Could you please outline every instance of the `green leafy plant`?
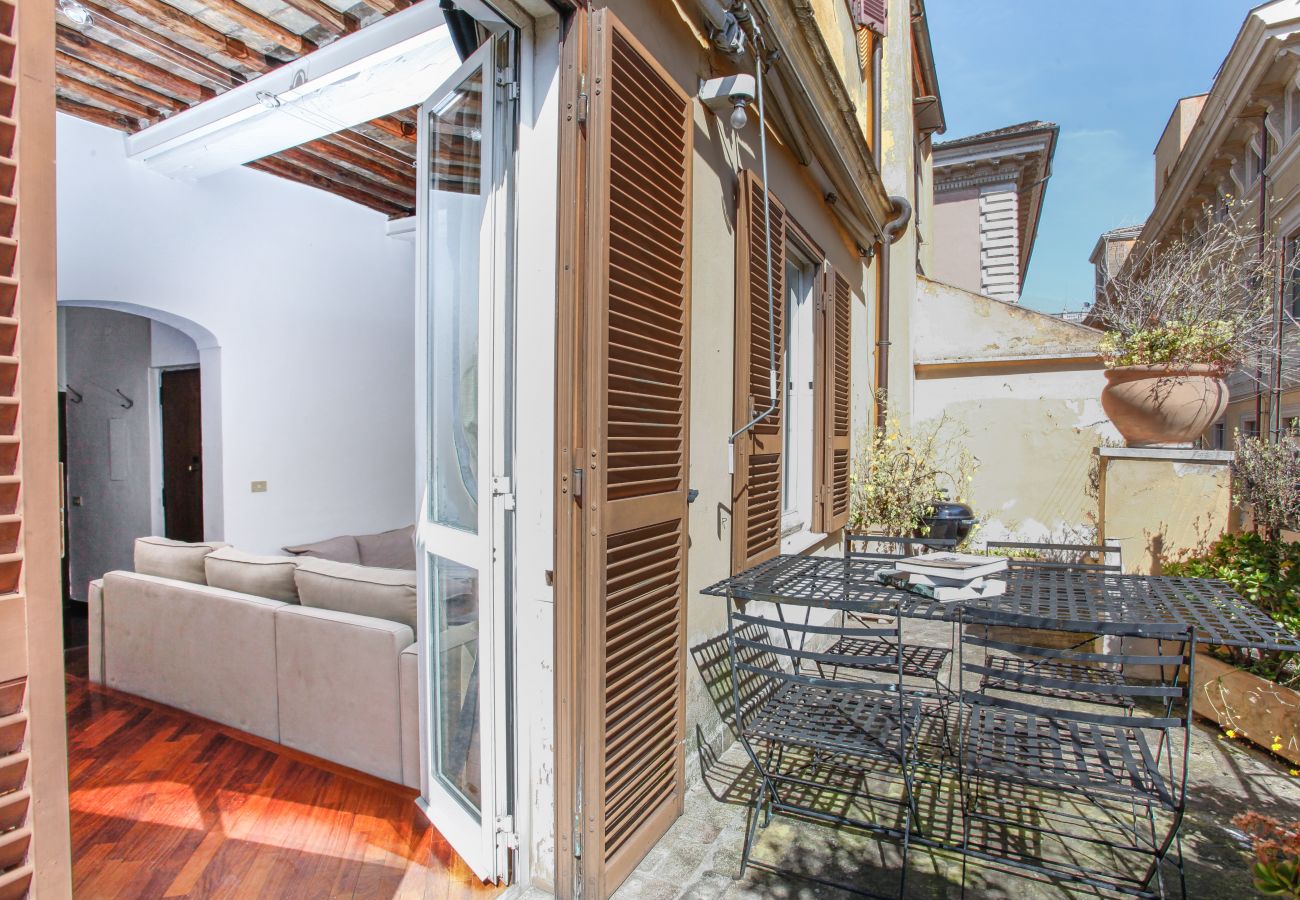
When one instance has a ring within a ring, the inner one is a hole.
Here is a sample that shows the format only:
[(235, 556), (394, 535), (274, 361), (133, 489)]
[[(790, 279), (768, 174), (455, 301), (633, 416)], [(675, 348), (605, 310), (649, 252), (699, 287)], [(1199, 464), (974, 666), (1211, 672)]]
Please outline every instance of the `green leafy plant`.
[(1255, 857), (1252, 870), (1255, 889), (1264, 895), (1300, 900), (1300, 822), (1283, 823), (1272, 817), (1251, 811), (1234, 816), (1232, 822), (1246, 834)]
[(1273, 333), (1270, 311), (1276, 288), (1278, 242), (1261, 236), (1260, 225), (1242, 204), (1228, 200), (1213, 210), (1207, 209), (1188, 234), (1154, 246), (1136, 248), (1122, 269), (1108, 283), (1093, 312), (1106, 334), (1101, 347), (1108, 366), (1206, 364), (1224, 373), (1268, 350)]
[[(1223, 535), (1204, 555), (1165, 564), (1164, 575), (1218, 579), (1223, 581), (1293, 634), (1300, 636), (1300, 543), (1270, 540), (1260, 533), (1248, 531)], [(1283, 653), (1267, 653), (1227, 648), (1228, 662), (1273, 680), (1296, 681), (1298, 674), (1286, 672), (1295, 654)]]
[(923, 535), (928, 531), (923, 519), (934, 513), (934, 503), (942, 497), (964, 503), (978, 466), (974, 457), (962, 446), (961, 435), (950, 420), (944, 417), (910, 431), (892, 418), (885, 427), (863, 435), (851, 475), (850, 527), (857, 531), (877, 529), (891, 535)]
[(1250, 515), (1255, 528), (1262, 530), (1269, 541), (1279, 541), (1283, 531), (1300, 531), (1300, 431), (1290, 429), (1279, 436), (1276, 441), (1244, 437), (1238, 432), (1236, 438), (1236, 451), (1232, 465), (1235, 503)]

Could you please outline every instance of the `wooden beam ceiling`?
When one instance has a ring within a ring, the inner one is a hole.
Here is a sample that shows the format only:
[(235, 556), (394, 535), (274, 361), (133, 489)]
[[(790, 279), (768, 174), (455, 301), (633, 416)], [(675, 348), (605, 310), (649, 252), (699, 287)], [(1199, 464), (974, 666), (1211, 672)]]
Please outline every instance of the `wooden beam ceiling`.
[[(279, 6), (223, 0), (137, 0), (79, 0), (91, 19), (78, 24), (60, 15), (56, 31), (57, 97), (59, 111), (130, 134), (307, 54), (377, 19), (372, 13), (356, 14), (356, 0), (276, 0)], [(391, 216), (411, 215), (415, 204), (415, 110), (405, 110), (248, 164), (252, 168), (333, 193)], [(414, 0), (364, 0), (381, 17), (410, 7)]]

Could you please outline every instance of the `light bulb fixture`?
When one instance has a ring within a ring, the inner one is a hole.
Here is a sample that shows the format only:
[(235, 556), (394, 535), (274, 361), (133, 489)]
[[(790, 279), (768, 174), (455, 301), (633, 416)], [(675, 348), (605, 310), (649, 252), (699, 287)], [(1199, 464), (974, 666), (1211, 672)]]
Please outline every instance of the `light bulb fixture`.
[(732, 98), (733, 106), (733, 110), (730, 117), (730, 123), (733, 129), (738, 130), (744, 129), (748, 123), (748, 118), (746, 110), (746, 105), (748, 98), (740, 96)]
[(740, 74), (701, 81), (698, 95), (701, 102), (719, 116), (730, 110), (729, 121), (732, 128), (739, 131), (748, 125), (747, 105), (756, 98), (756, 84), (753, 75)]
[(86, 28), (93, 24), (93, 19), (89, 10), (76, 0), (57, 0), (56, 8), (65, 18), (78, 28)]

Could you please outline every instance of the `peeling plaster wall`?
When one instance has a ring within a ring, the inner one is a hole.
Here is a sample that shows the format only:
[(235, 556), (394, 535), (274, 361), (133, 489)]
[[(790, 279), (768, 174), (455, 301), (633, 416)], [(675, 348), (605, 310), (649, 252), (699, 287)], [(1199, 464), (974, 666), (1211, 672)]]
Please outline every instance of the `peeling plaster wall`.
[[(917, 194), (916, 185), (913, 107), (912, 31), (906, 24), (910, 22), (910, 0), (888, 0), (889, 27), (881, 62), (881, 146), (878, 156), (883, 184), (888, 194), (906, 196), (915, 209), (921, 208), (922, 219), (928, 219), (928, 213)], [(917, 227), (910, 227), (886, 252), (890, 253), (888, 296), (890, 313), (889, 384), (890, 413), (905, 421), (909, 420), (913, 407), (912, 362), (915, 344), (912, 333), (912, 306), (916, 292), (916, 265), (920, 257)]]
[(1089, 491), (1094, 449), (1106, 439), (1119, 440), (1099, 404), (1104, 372), (1095, 354), (1099, 333), (1024, 308), (919, 278), (914, 320), (918, 346), (915, 421), (921, 423), (948, 417), (950, 430), (980, 462), (968, 499), (982, 520), (981, 538), (1081, 538), (1095, 527), (1097, 500)]
[[(286, 544), (402, 526), (414, 520), (413, 341), (413, 247), (385, 236), (385, 217), (327, 193), (243, 168), (192, 183), (168, 179), (126, 159), (120, 133), (62, 115), (58, 118), (59, 300), (130, 303), (186, 318), (211, 331), (220, 347), (222, 472), (209, 473), (223, 484), (224, 527), (209, 538), (222, 538), (253, 552), (274, 552)], [(249, 482), (266, 479), (270, 490), (253, 495)]]
[(1103, 517), (1105, 539), (1119, 542), (1126, 572), (1160, 575), (1166, 562), (1204, 551), (1232, 525), (1230, 453), (1206, 451), (1143, 451), (1126, 449), (1109, 452), (1105, 460)]

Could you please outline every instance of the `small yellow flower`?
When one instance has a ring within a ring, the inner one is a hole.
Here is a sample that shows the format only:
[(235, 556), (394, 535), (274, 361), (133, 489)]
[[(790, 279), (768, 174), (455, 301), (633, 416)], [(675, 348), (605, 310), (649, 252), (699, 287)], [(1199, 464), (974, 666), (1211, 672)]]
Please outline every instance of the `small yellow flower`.
[(1300, 769), (1295, 769), (1291, 769), (1289, 774), (1292, 776), (1300, 776)]
[(1236, 739), (1236, 731), (1233, 729), (1227, 729), (1225, 733), (1229, 739)]

